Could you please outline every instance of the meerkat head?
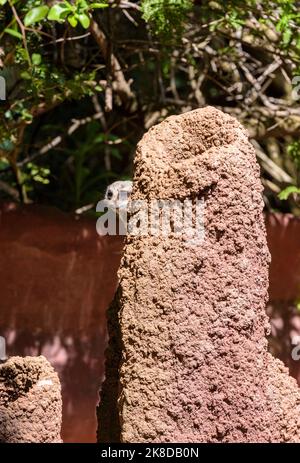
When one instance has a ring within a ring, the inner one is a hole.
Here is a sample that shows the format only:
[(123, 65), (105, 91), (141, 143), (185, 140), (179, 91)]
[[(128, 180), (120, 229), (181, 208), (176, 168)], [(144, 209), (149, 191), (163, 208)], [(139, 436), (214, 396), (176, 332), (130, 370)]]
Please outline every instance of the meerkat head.
[(105, 194), (105, 200), (109, 201), (110, 205), (115, 208), (127, 207), (128, 200), (130, 199), (130, 195), (132, 191), (132, 181), (116, 181), (107, 187)]

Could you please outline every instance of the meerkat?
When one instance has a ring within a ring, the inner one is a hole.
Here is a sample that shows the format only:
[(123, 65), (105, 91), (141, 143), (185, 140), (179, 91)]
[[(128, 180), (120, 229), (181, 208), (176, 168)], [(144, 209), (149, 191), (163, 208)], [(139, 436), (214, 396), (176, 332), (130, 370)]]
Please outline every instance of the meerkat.
[(132, 190), (132, 181), (116, 181), (108, 186), (105, 193), (104, 200), (105, 206), (118, 217), (118, 233), (122, 235), (126, 235), (127, 233), (128, 213), (130, 213), (130, 197)]
[(105, 195), (105, 200), (109, 202), (110, 207), (116, 209), (120, 209), (127, 208), (129, 199), (132, 191), (132, 181), (116, 181), (109, 185), (106, 190)]

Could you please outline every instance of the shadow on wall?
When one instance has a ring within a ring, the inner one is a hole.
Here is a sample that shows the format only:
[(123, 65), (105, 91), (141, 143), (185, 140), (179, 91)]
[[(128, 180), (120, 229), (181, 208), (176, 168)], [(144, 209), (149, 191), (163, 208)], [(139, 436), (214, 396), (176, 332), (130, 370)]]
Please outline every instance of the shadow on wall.
[[(274, 355), (282, 360), (288, 367), (291, 375), (295, 378), (300, 386), (300, 310), (296, 307), (300, 300), (300, 219), (296, 218), (289, 214), (269, 214), (266, 218), (266, 222), (268, 243), (272, 258), (270, 269), (270, 277), (269, 300), (267, 311), (271, 321), (271, 335), (269, 340), (270, 350)], [(296, 354), (296, 359), (292, 358), (292, 349)]]
[[(8, 203), (0, 205), (0, 275), (1, 287), (0, 310), (0, 334), (7, 339), (9, 355), (44, 355), (51, 363), (59, 374), (63, 391), (63, 441), (68, 442), (95, 442), (96, 426), (95, 408), (98, 401), (98, 391), (104, 371), (103, 361), (106, 338), (105, 312), (114, 294), (117, 283), (117, 273), (122, 251), (122, 239), (118, 237), (99, 237), (96, 232), (94, 220), (66, 215), (54, 209), (34, 205), (22, 207)], [(272, 322), (271, 350), (289, 366), (291, 372), (300, 384), (300, 361), (293, 361), (291, 357), (291, 339), (296, 334), (300, 335), (300, 314), (295, 308), (294, 302), (300, 295), (300, 219), (277, 214), (266, 217), (269, 247), (272, 255), (270, 274), (270, 302), (268, 308)]]
[(96, 232), (95, 221), (66, 215), (56, 210), (39, 206), (26, 206), (21, 208), (13, 204), (2, 204), (0, 208), (0, 275), (1, 287), (0, 310), (0, 334), (6, 338), (8, 355), (44, 355), (51, 363), (59, 374), (62, 386), (63, 398), (63, 441), (68, 442), (95, 442), (96, 428), (95, 406), (98, 400), (98, 391), (103, 373), (103, 360), (106, 336), (105, 325), (105, 311), (114, 294), (117, 283), (117, 271), (120, 261), (122, 249), (122, 239), (118, 237), (99, 237)]

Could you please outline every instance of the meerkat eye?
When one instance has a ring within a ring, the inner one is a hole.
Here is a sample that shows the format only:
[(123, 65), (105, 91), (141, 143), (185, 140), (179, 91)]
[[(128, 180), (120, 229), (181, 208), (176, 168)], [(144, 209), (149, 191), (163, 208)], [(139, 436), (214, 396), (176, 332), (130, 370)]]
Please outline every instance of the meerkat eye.
[(108, 190), (107, 194), (107, 198), (108, 200), (112, 199), (113, 195), (113, 192), (110, 190)]

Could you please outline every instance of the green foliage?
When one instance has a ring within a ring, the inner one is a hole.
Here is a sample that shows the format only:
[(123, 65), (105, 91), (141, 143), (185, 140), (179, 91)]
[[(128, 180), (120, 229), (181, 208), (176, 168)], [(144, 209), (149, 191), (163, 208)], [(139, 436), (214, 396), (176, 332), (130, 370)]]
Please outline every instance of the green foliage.
[(94, 9), (104, 8), (108, 7), (108, 3), (104, 1), (102, 3), (98, 2), (94, 3), (90, 3), (85, 0), (77, 0), (73, 3), (64, 0), (61, 2), (57, 3), (50, 8), (47, 18), (52, 21), (56, 21), (61, 22), (67, 19), (69, 23), (72, 27), (76, 27), (79, 22), (83, 28), (87, 29), (90, 24), (90, 14)]
[[(76, 27), (79, 22), (83, 28), (87, 29), (90, 24), (90, 13), (97, 9), (102, 9), (108, 7), (107, 1), (91, 3), (85, 0), (75, 0), (73, 3), (66, 0), (61, 1), (56, 3), (50, 7), (40, 2), (41, 4), (33, 7), (29, 9), (24, 18), (24, 25), (27, 27), (40, 22), (45, 19), (51, 21), (64, 22), (66, 19), (72, 27)], [(2, 0), (2, 4), (7, 3), (3, 0)]]
[(279, 199), (282, 200), (287, 200), (291, 194), (295, 194), (299, 195), (300, 193), (300, 188), (296, 188), (298, 187), (291, 185), (287, 187), (278, 194)]
[(300, 36), (298, 30), (300, 18), (300, 15), (298, 11), (298, 6), (294, 0), (281, 0), (278, 2), (280, 6), (280, 16), (279, 20), (276, 25), (276, 28), (278, 32), (282, 33), (282, 43), (284, 47), (288, 47), (294, 38), (298, 47), (299, 43)]
[(297, 170), (300, 170), (300, 143), (297, 139), (296, 141), (289, 143), (289, 145), (287, 147), (287, 152), (288, 154), (291, 158)]
[(191, 10), (193, 4), (192, 0), (142, 0), (141, 6), (143, 14), (143, 18), (153, 26), (153, 30), (158, 34), (169, 36), (174, 30), (178, 32), (182, 27), (183, 23), (186, 18), (186, 14)]
[[(300, 170), (300, 142), (297, 140), (292, 142), (287, 145), (287, 152), (288, 156), (292, 159), (296, 172), (296, 183), (298, 183), (299, 176)], [(288, 200), (291, 196), (294, 198), (299, 198), (300, 193), (300, 189), (298, 186), (294, 185), (290, 185), (281, 191), (278, 195), (279, 199), (282, 200)]]
[(31, 184), (31, 180), (35, 181), (33, 182), (38, 182), (43, 184), (46, 185), (50, 183), (49, 176), (51, 171), (47, 168), (42, 166), (38, 166), (38, 165), (32, 162), (29, 162), (26, 167), (27, 172), (28, 170), (29, 176), (24, 178), (25, 183), (28, 178)]
[(16, 30), (14, 29), (8, 28), (6, 28), (5, 27), (4, 32), (11, 35), (12, 36), (21, 40), (22, 38), (22, 34)]
[(24, 25), (28, 27), (29, 26), (37, 22), (39, 22), (46, 17), (49, 9), (48, 6), (43, 5), (41, 6), (35, 7), (28, 11), (28, 12), (25, 16), (24, 21)]
[[(296, 98), (291, 95), (293, 76), (300, 76), (300, 16), (297, 3), (291, 0), (229, 0), (225, 2), (214, 0), (205, 2), (188, 0), (144, 0), (129, 2), (74, 0), (42, 1), (0, 0), (0, 74), (7, 82), (8, 101), (0, 102), (0, 179), (23, 193), (22, 199), (53, 204), (65, 210), (73, 210), (97, 200), (109, 181), (130, 175), (132, 155), (137, 141), (148, 127), (168, 116), (209, 104), (219, 107), (239, 118), (269, 158), (262, 166), (269, 207), (297, 213), (300, 179), (299, 113)], [(268, 139), (275, 139), (276, 153), (268, 153)], [(96, 37), (90, 21), (97, 23), (102, 35)], [(126, 99), (126, 83), (134, 96)], [(284, 184), (288, 187), (277, 196)]]

